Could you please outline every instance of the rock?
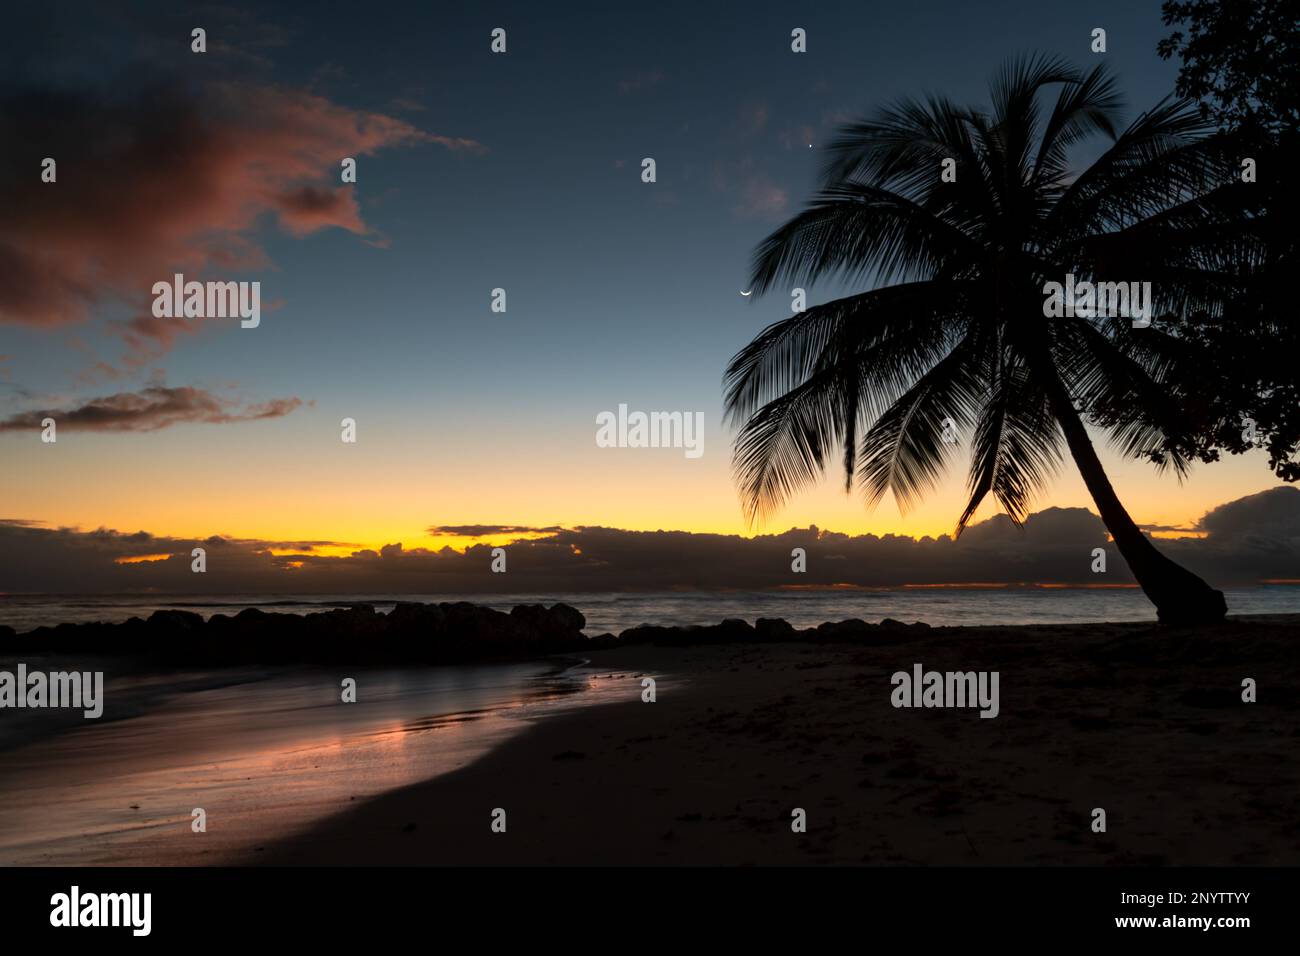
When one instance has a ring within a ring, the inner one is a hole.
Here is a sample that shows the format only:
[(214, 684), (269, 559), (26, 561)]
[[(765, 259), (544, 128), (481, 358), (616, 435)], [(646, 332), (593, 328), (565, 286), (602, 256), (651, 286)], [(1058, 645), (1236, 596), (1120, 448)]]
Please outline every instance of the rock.
[(817, 639), (823, 641), (842, 642), (865, 641), (870, 637), (875, 627), (860, 619), (851, 619), (843, 621), (823, 623), (816, 628)]
[(453, 637), (468, 641), (472, 644), (481, 643), (493, 654), (499, 654), (511, 648), (521, 648), (527, 643), (530, 636), (535, 639), (539, 636), (520, 620), (500, 611), (466, 602), (458, 602), (450, 605), (440, 605), (447, 613), (448, 629)]
[(752, 642), (755, 638), (755, 630), (746, 620), (734, 619), (725, 619), (717, 625), (685, 629), (690, 640), (683, 642), (694, 644), (741, 643)]
[(901, 630), (930, 630), (930, 625), (923, 622), (917, 622), (909, 624), (890, 618), (886, 618), (880, 622), (879, 627), (886, 630), (900, 631)]
[(858, 619), (825, 623), (814, 629), (795, 630), (786, 620), (761, 618), (753, 626), (743, 619), (729, 618), (717, 624), (667, 627), (644, 625), (589, 638), (583, 633), (587, 619), (578, 609), (563, 603), (518, 605), (508, 613), (468, 602), (429, 604), (399, 601), (388, 614), (378, 614), (372, 604), (356, 604), (303, 615), (246, 608), (234, 616), (214, 614), (205, 622), (201, 615), (183, 610), (156, 611), (146, 622), (136, 617), (122, 624), (63, 624), (16, 634), (12, 628), (0, 626), (0, 640), (6, 652), (93, 653), (148, 660), (160, 665), (346, 664), (367, 665), (435, 664), (538, 656), (648, 643), (671, 646), (754, 643), (797, 640), (847, 642), (908, 640), (915, 631), (929, 629), (924, 623), (906, 624), (889, 618), (877, 626)]
[(585, 616), (579, 611), (571, 606), (563, 603), (555, 603), (549, 610), (552, 617), (556, 622), (557, 626), (570, 631), (582, 631), (586, 626)]
[(551, 616), (545, 606), (540, 604), (529, 604), (514, 606), (510, 613), (511, 618), (526, 628), (535, 636), (539, 636), (553, 627)]
[(386, 623), (388, 631), (396, 636), (413, 639), (439, 633), (446, 628), (446, 615), (439, 606), (412, 602), (399, 602), (388, 615)]
[(755, 623), (755, 636), (757, 640), (769, 642), (790, 641), (795, 640), (795, 630), (791, 624), (783, 619), (776, 619), (760, 618)]
[(159, 610), (151, 614), (146, 623), (149, 627), (179, 632), (193, 631), (203, 628), (205, 621), (199, 613), (181, 610)]
[(582, 640), (581, 625), (585, 625), (585, 618), (579, 613), (565, 605), (557, 605), (549, 609), (541, 604), (515, 606), (511, 612), (510, 617), (525, 628), (524, 639), (533, 642), (539, 642), (547, 648), (561, 648), (574, 646), (577, 641)]
[(627, 644), (666, 643), (671, 643), (678, 628), (668, 628), (644, 624), (622, 631), (619, 636), (619, 642)]

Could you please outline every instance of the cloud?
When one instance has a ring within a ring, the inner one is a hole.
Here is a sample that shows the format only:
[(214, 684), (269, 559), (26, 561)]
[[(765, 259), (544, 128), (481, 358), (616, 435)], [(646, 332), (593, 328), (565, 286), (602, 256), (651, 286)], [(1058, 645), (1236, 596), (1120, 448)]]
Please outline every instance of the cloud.
[(170, 387), (155, 385), (133, 392), (124, 392), (88, 400), (82, 404), (64, 409), (48, 409), (17, 414), (0, 422), (0, 431), (40, 430), (43, 418), (53, 418), (60, 430), (149, 432), (183, 423), (225, 424), (282, 417), (291, 413), (304, 403), (296, 397), (278, 399), (249, 405), (217, 397), (207, 390), (193, 387)]
[(711, 185), (714, 190), (729, 197), (732, 203), (731, 213), (740, 219), (778, 219), (786, 212), (789, 202), (789, 196), (786, 190), (775, 183), (771, 177), (761, 170), (752, 155), (745, 155), (736, 160), (715, 160), (711, 173)]
[(1211, 510), (1197, 523), (1197, 530), (1208, 531), (1214, 541), (1263, 540), (1293, 542), (1300, 537), (1300, 508), (1296, 505), (1300, 497), (1300, 490), (1290, 486), (1272, 489), (1226, 503)]
[(80, 379), (85, 384), (106, 380), (114, 380), (146, 367), (167, 354), (180, 336), (197, 332), (206, 320), (201, 318), (161, 317), (145, 314), (126, 320), (116, 320), (109, 323), (108, 329), (122, 340), (128, 349), (121, 359), (120, 367), (104, 361), (98, 361), (81, 373)]
[(1185, 539), (1161, 542), (1161, 548), (1176, 560), (1182, 561), (1195, 570), (1203, 569), (1206, 574), (1246, 580), (1284, 579), (1300, 580), (1300, 568), (1294, 557), (1300, 550), (1300, 489), (1286, 485), (1229, 502), (1212, 509), (1197, 524), (1197, 529), (1205, 533), (1203, 540)]
[(741, 186), (739, 200), (733, 207), (733, 213), (742, 218), (779, 218), (788, 207), (788, 193), (764, 175), (755, 175), (748, 178)]
[[(0, 521), (0, 592), (154, 591), (181, 593), (482, 593), (774, 588), (793, 585), (877, 587), (936, 584), (1124, 584), (1133, 582), (1097, 516), (1082, 508), (1051, 508), (1028, 517), (1022, 530), (1000, 515), (973, 526), (960, 539), (840, 534), (813, 527), (754, 537), (669, 531), (647, 532), (598, 527), (562, 529), (503, 524), (438, 525), (431, 534), (539, 534), (509, 543), (509, 575), (490, 574), (491, 544), (475, 544), (464, 549), (408, 547), (398, 542), (341, 556), (318, 553), (330, 542), (276, 542), (216, 536), (190, 540), (108, 530), (51, 529), (20, 520)], [(1300, 489), (1280, 488), (1212, 510), (1207, 537), (1160, 541), (1162, 550), (1217, 586), (1250, 584), (1273, 578), (1300, 579)], [(209, 549), (206, 575), (190, 573), (190, 550), (198, 545)], [(1101, 546), (1111, 556), (1105, 576), (1091, 573), (1092, 550)], [(807, 551), (807, 574), (790, 573), (791, 550), (799, 546)], [(153, 560), (122, 561), (135, 555)]]
[(361, 219), (360, 210), (353, 193), (353, 187), (327, 188), (305, 185), (274, 197), (272, 201), (282, 229), (296, 237), (302, 237), (330, 226), (335, 226), (360, 235), (366, 235), (367, 229)]
[(215, 543), (240, 547), (247, 547), (256, 552), (277, 551), (286, 551), (298, 553), (311, 553), (323, 548), (346, 548), (355, 546), (347, 543), (329, 540), (282, 540), (250, 539), (216, 536), (204, 540), (205, 545)]
[(466, 525), (450, 525), (432, 526), (426, 529), (430, 536), (482, 537), (492, 535), (554, 533), (565, 530), (558, 526), (540, 527), (498, 524), (470, 524)]
[[(268, 268), (268, 258), (256, 235), (268, 219), (290, 236), (303, 237), (331, 227), (371, 237), (352, 187), (339, 182), (340, 159), (373, 155), (392, 148), (434, 144), (453, 151), (480, 152), (485, 147), (471, 139), (435, 134), (384, 114), (352, 109), (305, 90), (226, 79), (199, 88), (185, 82), (136, 86), (106, 81), (99, 91), (28, 91), (0, 97), (0, 141), (16, 146), (0, 153), (0, 321), (45, 327), (84, 321), (101, 303), (124, 304), (138, 314), (147, 314), (152, 284), (178, 271), (193, 275)], [(128, 331), (164, 351), (178, 335), (194, 332), (196, 323), (146, 328), (137, 319)], [(57, 160), (57, 182), (42, 183), (39, 173), (44, 156)]]

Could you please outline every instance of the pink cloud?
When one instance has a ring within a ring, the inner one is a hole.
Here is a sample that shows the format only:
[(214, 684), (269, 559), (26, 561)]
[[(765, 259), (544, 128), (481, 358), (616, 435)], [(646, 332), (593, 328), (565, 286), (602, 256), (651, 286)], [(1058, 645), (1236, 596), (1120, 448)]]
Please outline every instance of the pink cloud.
[(743, 218), (775, 218), (783, 214), (788, 204), (788, 196), (785, 190), (781, 188), (764, 176), (759, 175), (750, 178), (742, 185), (739, 202), (733, 207), (733, 212)]
[(44, 418), (53, 418), (60, 429), (87, 431), (155, 431), (182, 423), (226, 424), (283, 417), (303, 405), (301, 398), (291, 397), (243, 405), (233, 400), (221, 398), (202, 388), (152, 385), (136, 392), (124, 392), (88, 400), (68, 408), (39, 410), (18, 414), (0, 421), (0, 432), (38, 430)]
[[(482, 151), (474, 140), (432, 134), (393, 117), (348, 108), (306, 91), (244, 83), (219, 83), (194, 97), (171, 90), (146, 91), (125, 102), (64, 95), (10, 99), (0, 111), (0, 140), (28, 144), (32, 149), (5, 151), (0, 202), (0, 321), (46, 326), (83, 321), (102, 302), (125, 303), (145, 314), (152, 284), (178, 271), (195, 276), (270, 266), (256, 233), (267, 216), (288, 235), (300, 238), (331, 227), (370, 237), (352, 186), (340, 182), (341, 159), (371, 156), (385, 149), (430, 144), (457, 151)], [(128, 341), (166, 350), (177, 335), (194, 332), (198, 322), (134, 319), (120, 327)], [(57, 182), (42, 183), (33, 154), (57, 159)]]

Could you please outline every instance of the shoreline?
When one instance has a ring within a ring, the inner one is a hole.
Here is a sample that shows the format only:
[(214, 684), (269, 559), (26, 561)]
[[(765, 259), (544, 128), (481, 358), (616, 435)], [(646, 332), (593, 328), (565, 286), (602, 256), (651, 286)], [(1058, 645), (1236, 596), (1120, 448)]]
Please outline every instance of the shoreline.
[[(124, 718), (47, 727), (51, 732), (6, 751), (0, 774), (0, 860), (10, 865), (227, 865), (262, 844), (320, 821), (344, 806), (466, 764), (527, 727), (528, 722), (579, 704), (588, 687), (578, 659), (556, 658), (533, 662), (415, 668), (299, 668), (264, 674), (257, 684), (226, 679), (179, 683)], [(339, 678), (349, 671), (356, 679), (357, 703), (340, 707)], [(201, 836), (191, 830), (191, 810), (202, 807), (209, 826)]]
[[(877, 633), (871, 643), (767, 643), (664, 646), (645, 643), (591, 653), (593, 672), (666, 675), (655, 704), (641, 703), (639, 681), (627, 686), (629, 700), (553, 715), (452, 773), (378, 795), (241, 862), (266, 865), (684, 864), (993, 865), (1297, 865), (1300, 859), (1292, 796), (1300, 785), (1300, 715), (1286, 697), (1300, 678), (1294, 652), (1300, 621), (1236, 620), (1215, 628), (1179, 631), (1132, 624), (924, 629)], [(890, 705), (890, 674), (918, 663), (939, 668), (1000, 670), (1003, 708), (996, 719), (982, 720), (972, 711), (898, 709)], [(1261, 686), (1258, 704), (1239, 700), (1240, 678), (1254, 674)], [(1093, 833), (1091, 813), (1099, 806), (1108, 812), (1108, 831)], [(492, 833), (491, 813), (507, 810), (507, 832)], [(791, 832), (791, 812), (806, 811), (807, 833)]]

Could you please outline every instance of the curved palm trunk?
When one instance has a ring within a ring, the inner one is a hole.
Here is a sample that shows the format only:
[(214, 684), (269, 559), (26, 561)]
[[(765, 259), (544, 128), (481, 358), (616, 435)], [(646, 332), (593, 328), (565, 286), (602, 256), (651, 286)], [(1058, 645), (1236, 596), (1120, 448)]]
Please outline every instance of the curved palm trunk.
[(1224, 596), (1197, 576), (1164, 556), (1141, 531), (1124, 508), (1111, 485), (1084, 425), (1063, 387), (1057, 379), (1049, 389), (1049, 396), (1055, 416), (1063, 432), (1075, 462), (1107, 528), (1141, 588), (1157, 608), (1159, 622), (1171, 625), (1194, 625), (1218, 622), (1225, 617), (1227, 608)]

